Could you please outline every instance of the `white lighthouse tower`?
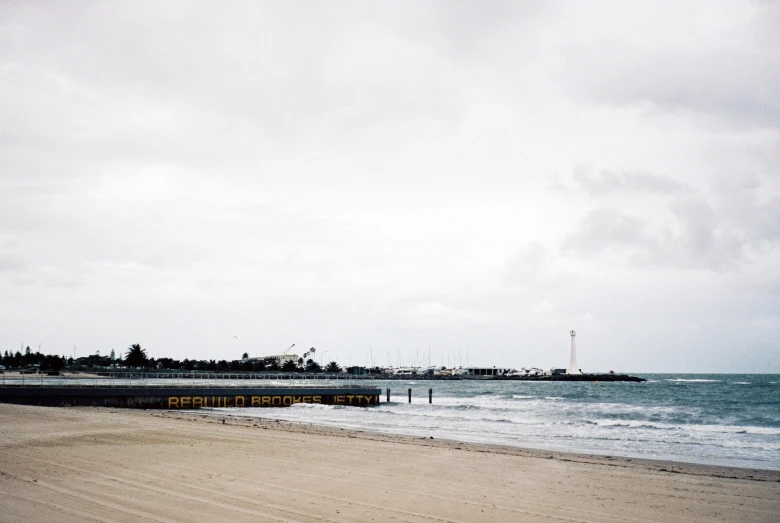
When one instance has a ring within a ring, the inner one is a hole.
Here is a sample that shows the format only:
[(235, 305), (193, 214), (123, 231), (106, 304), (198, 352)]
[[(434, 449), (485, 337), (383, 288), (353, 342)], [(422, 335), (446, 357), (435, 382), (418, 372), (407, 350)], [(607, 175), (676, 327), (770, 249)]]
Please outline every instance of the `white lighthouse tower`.
[(569, 367), (567, 369), (566, 374), (582, 374), (578, 367), (577, 363), (576, 354), (576, 347), (575, 340), (576, 332), (573, 330), (570, 331), (571, 339), (571, 346)]

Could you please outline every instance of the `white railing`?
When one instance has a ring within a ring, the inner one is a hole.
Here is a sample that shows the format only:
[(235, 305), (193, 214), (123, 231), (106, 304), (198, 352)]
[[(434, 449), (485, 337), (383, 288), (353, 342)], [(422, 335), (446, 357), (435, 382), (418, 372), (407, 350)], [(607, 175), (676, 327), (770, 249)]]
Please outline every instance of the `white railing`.
[[(0, 387), (23, 387), (36, 386), (67, 387), (144, 388), (193, 387), (218, 388), (257, 387), (264, 388), (276, 386), (276, 383), (284, 381), (285, 387), (311, 387), (310, 381), (320, 380), (339, 379), (351, 382), (352, 376), (335, 378), (326, 374), (307, 375), (303, 374), (269, 373), (256, 374), (234, 373), (215, 374), (159, 373), (109, 373), (104, 376), (50, 376), (43, 374), (29, 374), (7, 375), (3, 372)], [(336, 388), (355, 385), (327, 385)], [(266, 381), (261, 386), (257, 381)]]

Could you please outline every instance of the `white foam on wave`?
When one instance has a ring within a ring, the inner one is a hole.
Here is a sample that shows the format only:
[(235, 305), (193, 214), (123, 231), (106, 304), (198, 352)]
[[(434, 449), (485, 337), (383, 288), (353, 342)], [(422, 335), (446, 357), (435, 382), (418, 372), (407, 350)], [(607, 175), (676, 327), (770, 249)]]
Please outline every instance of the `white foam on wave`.
[(731, 382), (731, 384), (744, 385), (749, 385), (752, 383), (750, 382)]
[(717, 433), (740, 434), (773, 435), (780, 435), (780, 428), (749, 426), (719, 425), (712, 425), (694, 424), (688, 425), (674, 424), (636, 420), (618, 420), (600, 419), (598, 420), (587, 420), (597, 425), (609, 427), (646, 428), (666, 430), (675, 430), (683, 432)]
[(582, 411), (586, 411), (597, 415), (601, 413), (618, 414), (643, 414), (647, 415), (658, 414), (676, 414), (683, 413), (687, 410), (683, 407), (662, 405), (650, 405), (628, 404), (609, 402), (600, 402), (598, 403), (578, 403), (577, 408)]
[[(433, 400), (434, 405), (438, 404), (450, 406), (470, 406), (475, 407), (490, 406), (504, 402), (508, 402), (508, 399), (499, 395), (484, 395), (473, 397), (445, 396), (436, 396), (434, 393)], [(406, 403), (406, 395), (401, 403)], [(427, 397), (424, 397), (425, 400), (427, 404)], [(413, 397), (413, 400), (419, 398)]]
[(701, 383), (711, 383), (718, 382), (721, 380), (703, 379), (690, 379), (676, 378), (674, 379), (666, 379), (663, 381), (674, 382), (680, 382)]
[[(576, 395), (554, 383), (544, 391), (550, 394), (566, 393), (568, 397), (544, 396), (533, 383), (492, 384), (492, 389), (477, 383), (443, 384), (434, 392), (433, 405), (428, 405), (427, 393), (415, 395), (411, 404), (407, 403), (405, 382), (387, 384), (393, 388), (393, 402), (371, 408), (309, 404), (296, 404), (286, 409), (228, 409), (242, 415), (373, 431), (458, 440), (642, 457), (655, 457), (685, 461), (780, 469), (780, 420), (772, 414), (769, 427), (750, 426), (753, 416), (734, 415), (724, 418), (695, 403), (667, 403), (665, 396), (655, 400), (645, 393), (635, 397), (603, 393), (609, 388), (587, 389), (599, 394)], [(727, 389), (694, 384), (718, 382), (731, 384), (748, 378), (714, 376), (664, 379), (661, 375), (658, 386), (678, 395), (708, 394), (721, 390), (735, 396), (752, 392), (752, 388), (735, 387)], [(675, 386), (675, 382), (694, 382), (691, 387)], [(224, 409), (216, 409), (212, 415), (224, 417)], [(765, 384), (762, 379), (752, 384)]]

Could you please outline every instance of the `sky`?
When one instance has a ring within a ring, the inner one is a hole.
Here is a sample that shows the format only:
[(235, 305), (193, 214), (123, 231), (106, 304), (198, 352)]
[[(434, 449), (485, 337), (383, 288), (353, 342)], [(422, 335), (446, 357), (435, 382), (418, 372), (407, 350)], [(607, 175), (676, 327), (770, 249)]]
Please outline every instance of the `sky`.
[(780, 372), (780, 3), (775, 1), (565, 2), (551, 1), (249, 2), (4, 2), (0, 3), (0, 351), (29, 347), (46, 353), (83, 356), (142, 345), (152, 357), (228, 360), (280, 352), (292, 344), (344, 365), (429, 364), (551, 368), (568, 365), (571, 329), (577, 332), (578, 364), (583, 371), (668, 372)]

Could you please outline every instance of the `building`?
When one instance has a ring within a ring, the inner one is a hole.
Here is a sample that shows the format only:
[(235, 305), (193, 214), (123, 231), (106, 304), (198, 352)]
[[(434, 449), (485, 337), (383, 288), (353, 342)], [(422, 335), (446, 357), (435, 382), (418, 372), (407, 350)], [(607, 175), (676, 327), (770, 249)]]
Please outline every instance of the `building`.
[(255, 362), (258, 361), (262, 361), (266, 366), (270, 366), (274, 363), (280, 367), (289, 361), (293, 361), (297, 364), (300, 357), (296, 354), (279, 354), (275, 355), (270, 355), (259, 357), (251, 357), (246, 359), (245, 361)]
[(465, 369), (467, 373), (462, 377), (474, 379), (497, 377), (507, 375), (514, 369), (490, 367), (469, 367)]

